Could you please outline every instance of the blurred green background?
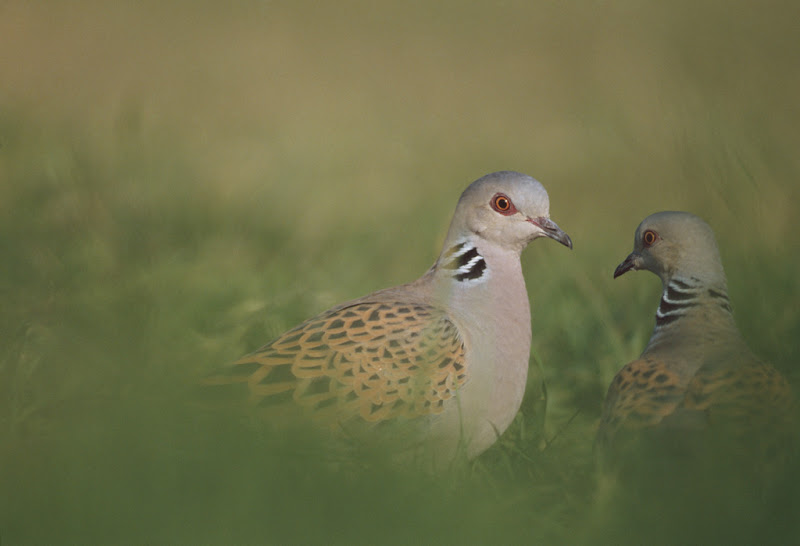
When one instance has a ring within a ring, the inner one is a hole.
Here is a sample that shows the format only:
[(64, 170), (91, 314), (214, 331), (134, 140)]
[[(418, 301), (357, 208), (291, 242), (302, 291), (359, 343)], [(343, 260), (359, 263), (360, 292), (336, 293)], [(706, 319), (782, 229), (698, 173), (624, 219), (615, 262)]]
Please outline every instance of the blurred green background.
[[(0, 539), (5, 543), (152, 543), (374, 544), (573, 543), (584, 535), (595, 512), (591, 445), (605, 389), (616, 370), (641, 352), (652, 328), (660, 281), (644, 272), (612, 281), (613, 268), (629, 253), (636, 224), (656, 210), (685, 209), (703, 216), (717, 232), (738, 322), (751, 348), (800, 386), (800, 289), (797, 281), (800, 198), (800, 63), (799, 4), (779, 1), (371, 2), (120, 2), (0, 2), (0, 466)], [(281, 440), (253, 424), (195, 411), (185, 396), (197, 378), (335, 303), (416, 278), (434, 261), (460, 191), (482, 174), (509, 168), (542, 180), (551, 197), (551, 217), (574, 238), (575, 251), (539, 240), (522, 255), (534, 315), (531, 393), (547, 382), (547, 414), (538, 396), (529, 396), (518, 419), (499, 444), (457, 475), (436, 479), (378, 466), (344, 473), (323, 463), (312, 442)], [(798, 538), (797, 525), (778, 540)]]

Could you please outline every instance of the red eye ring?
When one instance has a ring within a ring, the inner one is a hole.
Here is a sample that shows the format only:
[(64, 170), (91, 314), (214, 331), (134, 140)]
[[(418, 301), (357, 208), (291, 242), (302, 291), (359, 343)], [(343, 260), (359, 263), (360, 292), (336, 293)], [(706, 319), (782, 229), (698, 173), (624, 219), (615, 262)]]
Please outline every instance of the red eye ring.
[(516, 214), (517, 210), (509, 197), (502, 193), (497, 193), (492, 198), (490, 202), (492, 209), (501, 214), (506, 215)]
[(650, 246), (655, 243), (658, 239), (658, 235), (655, 231), (651, 230), (646, 230), (642, 236), (642, 240), (645, 246)]

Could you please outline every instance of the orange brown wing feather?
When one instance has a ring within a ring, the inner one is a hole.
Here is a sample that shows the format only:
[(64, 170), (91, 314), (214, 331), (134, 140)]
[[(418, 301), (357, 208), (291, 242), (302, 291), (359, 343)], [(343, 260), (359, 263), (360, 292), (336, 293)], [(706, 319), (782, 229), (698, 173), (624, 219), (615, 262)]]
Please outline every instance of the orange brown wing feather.
[(252, 401), (262, 406), (278, 405), (290, 401), (313, 412), (314, 416), (339, 421), (358, 416), (369, 423), (398, 417), (411, 418), (442, 412), (445, 404), (468, 379), (464, 344), (455, 326), (440, 310), (426, 305), (382, 302), (356, 304), (332, 310), (307, 321), (284, 334), (273, 342), (227, 366), (225, 371), (206, 379), (206, 385), (246, 384)]
[[(693, 426), (720, 423), (740, 422), (750, 428), (755, 425), (784, 426), (784, 420), (791, 419), (794, 405), (794, 396), (787, 382), (774, 367), (761, 363), (741, 367), (723, 366), (701, 368), (684, 386), (679, 375), (668, 368), (664, 363), (648, 356), (626, 365), (615, 377), (609, 389), (601, 420), (598, 439), (602, 443), (609, 444), (618, 430), (622, 428), (635, 430), (658, 425), (668, 420), (672, 426)], [(686, 419), (687, 414), (695, 419)]]
[(617, 430), (622, 427), (636, 429), (658, 425), (666, 416), (673, 413), (681, 404), (684, 394), (680, 376), (671, 370), (662, 362), (651, 357), (645, 357), (629, 363), (618, 372), (609, 387), (600, 423), (599, 436), (601, 442), (610, 442)]
[(733, 420), (741, 421), (751, 424), (763, 424), (774, 423), (776, 417), (789, 416), (793, 410), (794, 398), (791, 388), (785, 378), (773, 367), (760, 361), (750, 365), (733, 368), (711, 369), (701, 369), (688, 386), (684, 403), (685, 407), (708, 412), (710, 422)]

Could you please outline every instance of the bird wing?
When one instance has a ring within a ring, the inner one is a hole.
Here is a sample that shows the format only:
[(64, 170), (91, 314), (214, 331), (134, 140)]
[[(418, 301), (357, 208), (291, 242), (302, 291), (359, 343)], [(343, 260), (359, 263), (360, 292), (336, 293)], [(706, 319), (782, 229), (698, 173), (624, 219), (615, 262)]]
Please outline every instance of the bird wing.
[(707, 412), (710, 422), (733, 421), (747, 423), (751, 426), (757, 424), (764, 425), (774, 422), (775, 417), (790, 415), (794, 404), (794, 397), (788, 382), (772, 365), (753, 360), (745, 365), (733, 366), (703, 366), (688, 385), (686, 396), (683, 403), (684, 407)]
[(685, 390), (681, 376), (668, 368), (664, 362), (655, 358), (646, 356), (629, 363), (618, 372), (609, 387), (602, 414), (598, 434), (598, 441), (603, 445), (611, 442), (616, 431), (621, 427), (639, 429), (657, 425), (666, 417), (674, 413), (681, 403), (684, 396)]
[(291, 402), (312, 412), (313, 416), (341, 422), (357, 416), (368, 422), (379, 422), (398, 417), (411, 418), (442, 412), (445, 404), (469, 378), (465, 362), (465, 346), (457, 328), (442, 311), (429, 305), (398, 302), (356, 302), (326, 312), (301, 324), (260, 349), (230, 364), (204, 381), (206, 385), (246, 385), (252, 402), (265, 407), (282, 405)]
[(657, 426), (688, 431), (703, 429), (712, 424), (720, 425), (727, 424), (746, 431), (757, 427), (763, 432), (770, 427), (777, 429), (784, 427), (791, 418), (794, 406), (794, 395), (786, 380), (774, 367), (758, 361), (726, 355), (730, 358), (707, 363), (687, 380), (669, 368), (665, 361), (646, 356), (628, 364), (616, 375), (609, 388), (598, 432), (598, 443), (609, 445), (619, 429), (634, 430)]

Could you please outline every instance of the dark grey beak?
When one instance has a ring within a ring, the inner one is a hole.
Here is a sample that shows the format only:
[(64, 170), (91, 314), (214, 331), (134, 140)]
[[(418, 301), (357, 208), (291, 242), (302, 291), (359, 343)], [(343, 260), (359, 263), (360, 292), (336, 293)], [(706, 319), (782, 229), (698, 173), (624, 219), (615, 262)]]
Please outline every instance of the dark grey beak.
[(541, 228), (547, 237), (555, 240), (571, 249), (574, 247), (570, 237), (553, 221), (545, 217), (540, 217), (533, 219), (529, 219), (529, 221)]
[(635, 252), (632, 252), (627, 256), (623, 262), (618, 265), (614, 272), (613, 278), (616, 278), (629, 271), (634, 270), (638, 268), (637, 263), (640, 255)]

